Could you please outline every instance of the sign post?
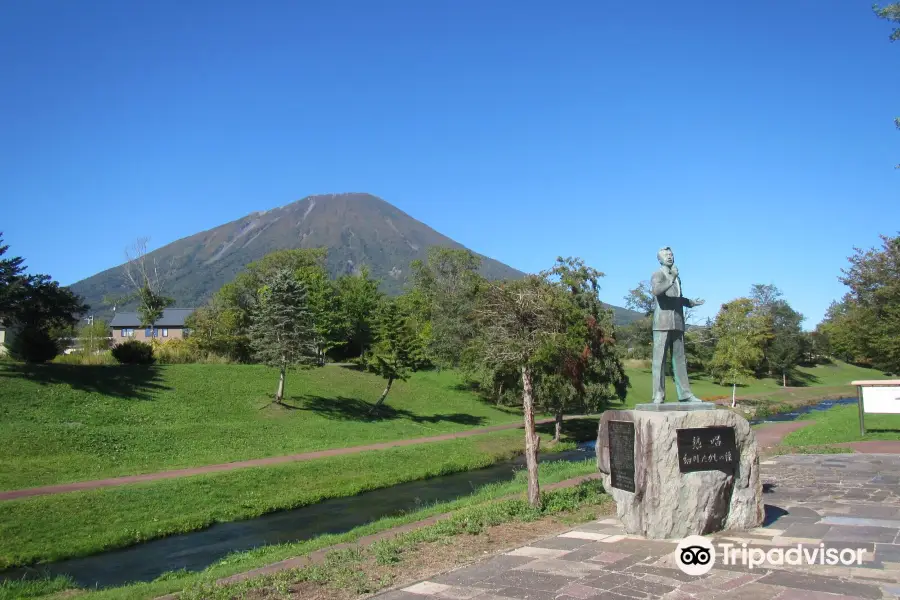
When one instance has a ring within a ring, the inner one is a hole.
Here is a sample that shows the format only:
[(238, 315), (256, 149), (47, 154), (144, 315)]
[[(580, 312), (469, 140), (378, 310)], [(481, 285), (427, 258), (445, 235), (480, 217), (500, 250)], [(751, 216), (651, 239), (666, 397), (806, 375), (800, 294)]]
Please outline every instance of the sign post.
[(859, 418), (861, 436), (865, 436), (865, 414), (900, 414), (900, 380), (863, 380), (850, 382), (857, 387)]

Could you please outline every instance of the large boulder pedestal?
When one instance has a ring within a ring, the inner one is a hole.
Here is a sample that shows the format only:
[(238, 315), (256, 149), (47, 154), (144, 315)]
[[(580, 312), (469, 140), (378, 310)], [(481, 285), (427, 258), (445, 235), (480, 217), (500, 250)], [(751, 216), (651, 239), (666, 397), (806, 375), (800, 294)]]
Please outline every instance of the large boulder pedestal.
[(680, 410), (676, 404), (672, 410), (658, 410), (669, 405), (663, 404), (655, 410), (617, 410), (604, 412), (600, 421), (597, 445), (597, 459), (604, 485), (617, 504), (617, 513), (627, 532), (653, 539), (667, 539), (706, 534), (724, 530), (747, 530), (761, 525), (764, 518), (758, 444), (747, 420), (730, 410)]

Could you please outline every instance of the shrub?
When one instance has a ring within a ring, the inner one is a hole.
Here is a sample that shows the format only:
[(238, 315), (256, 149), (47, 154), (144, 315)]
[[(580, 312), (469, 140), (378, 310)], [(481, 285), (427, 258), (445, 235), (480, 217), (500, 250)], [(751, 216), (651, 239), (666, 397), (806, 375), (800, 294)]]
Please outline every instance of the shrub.
[(59, 347), (56, 340), (45, 329), (31, 326), (26, 326), (15, 334), (6, 346), (11, 357), (29, 363), (45, 363), (55, 358), (59, 352)]
[(182, 339), (174, 339), (163, 341), (154, 339), (151, 343), (153, 348), (154, 355), (158, 363), (169, 364), (184, 364), (197, 362), (198, 355), (195, 346)]
[(97, 353), (75, 352), (68, 354), (63, 354), (56, 357), (53, 362), (61, 364), (80, 365), (112, 365), (117, 363), (110, 350), (108, 350)]
[(111, 352), (113, 357), (121, 364), (150, 364), (154, 362), (153, 350), (153, 346), (137, 340), (129, 340), (121, 344), (114, 346)]

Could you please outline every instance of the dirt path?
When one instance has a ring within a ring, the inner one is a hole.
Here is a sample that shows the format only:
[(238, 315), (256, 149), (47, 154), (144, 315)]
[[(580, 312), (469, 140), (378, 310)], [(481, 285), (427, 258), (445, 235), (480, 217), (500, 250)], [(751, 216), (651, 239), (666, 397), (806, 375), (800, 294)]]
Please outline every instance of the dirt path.
[(767, 424), (755, 429), (755, 432), (760, 451), (779, 445), (785, 436), (812, 423), (812, 421), (792, 421), (788, 422), (780, 422)]
[[(134, 483), (175, 478), (261, 466), (274, 465), (377, 450), (464, 438), (499, 431), (523, 428), (523, 424), (518, 423), (505, 424), (434, 436), (393, 441), (367, 445), (339, 448), (281, 456), (209, 465), (137, 475), (115, 477), (111, 478), (4, 491), (0, 491), (0, 501), (43, 495), (57, 494), (70, 492), (125, 485)], [(589, 418), (589, 415), (564, 416), (564, 420)], [(546, 424), (555, 422), (553, 418), (537, 420), (536, 424)]]
[[(517, 423), (511, 423), (434, 436), (393, 441), (382, 443), (333, 449), (196, 467), (143, 474), (4, 491), (0, 491), (0, 501), (43, 495), (57, 494), (125, 485), (135, 483), (168, 479), (261, 466), (274, 465), (377, 450), (464, 438), (503, 430), (520, 429), (524, 425)], [(755, 432), (761, 450), (778, 445), (784, 436), (810, 423), (809, 421), (796, 421), (793, 422), (774, 423), (757, 428)], [(590, 417), (585, 415), (564, 416), (565, 421)], [(553, 423), (555, 419), (549, 418), (536, 421), (536, 425)], [(899, 448), (888, 451), (894, 453), (900, 452), (900, 442), (892, 442)], [(863, 442), (862, 444), (882, 444), (882, 442)], [(889, 452), (886, 450), (867, 450), (871, 452)]]
[(840, 447), (847, 447), (853, 449), (856, 453), (877, 454), (900, 454), (900, 441), (880, 440), (874, 440), (870, 441), (866, 441), (839, 443), (834, 445)]

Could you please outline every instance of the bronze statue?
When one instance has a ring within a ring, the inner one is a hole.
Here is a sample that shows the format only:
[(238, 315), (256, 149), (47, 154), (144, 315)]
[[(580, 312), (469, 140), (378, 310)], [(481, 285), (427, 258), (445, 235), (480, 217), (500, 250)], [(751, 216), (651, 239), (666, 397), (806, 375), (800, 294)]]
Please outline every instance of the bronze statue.
[(674, 264), (674, 256), (670, 247), (664, 247), (659, 250), (657, 256), (662, 267), (651, 276), (651, 290), (656, 299), (653, 316), (653, 345), (652, 368), (653, 393), (652, 402), (656, 404), (665, 402), (665, 375), (664, 362), (667, 350), (671, 348), (671, 357), (677, 394), (680, 402), (701, 402), (691, 391), (687, 372), (684, 345), (684, 307), (693, 307), (702, 305), (705, 301), (700, 299), (692, 300), (682, 296), (681, 282), (677, 268)]

